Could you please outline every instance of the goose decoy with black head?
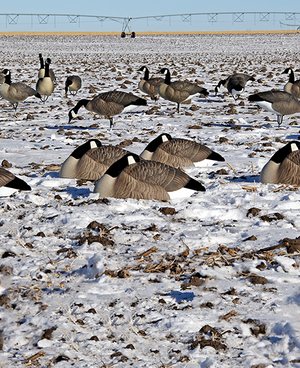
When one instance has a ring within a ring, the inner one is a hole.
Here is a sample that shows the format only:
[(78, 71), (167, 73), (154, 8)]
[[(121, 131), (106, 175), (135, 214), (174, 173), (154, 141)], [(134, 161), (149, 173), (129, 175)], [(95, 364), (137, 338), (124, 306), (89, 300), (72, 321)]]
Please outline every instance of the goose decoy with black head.
[(64, 162), (60, 170), (59, 176), (62, 178), (73, 178), (89, 180), (97, 180), (102, 177), (109, 167), (116, 161), (129, 152), (119, 147), (102, 145), (100, 141), (96, 139), (91, 139), (75, 149), (72, 153)]
[(159, 77), (153, 78), (149, 78), (149, 71), (147, 67), (146, 66), (142, 66), (138, 71), (140, 71), (144, 72), (144, 76), (143, 79), (139, 82), (138, 86), (141, 91), (145, 93), (151, 97), (151, 99), (156, 100), (158, 99), (158, 90), (160, 85), (164, 82), (164, 78)]
[(15, 113), (19, 103), (23, 101), (32, 96), (34, 96), (41, 99), (41, 96), (36, 90), (25, 84), (20, 82), (12, 83), (11, 80), (11, 74), (8, 69), (4, 69), (2, 73), (5, 77), (4, 83), (0, 84), (0, 96), (4, 99), (12, 103)]
[(216, 95), (220, 92), (220, 88), (221, 86), (225, 88), (227, 88), (228, 81), (230, 77), (230, 76), (225, 79), (219, 81), (217, 86), (215, 88), (215, 93)]
[(296, 185), (300, 185), (300, 141), (291, 141), (279, 150), (273, 155), (269, 161), (263, 168), (260, 175), (259, 180), (262, 183), (285, 184)]
[(228, 92), (232, 95), (232, 97), (236, 100), (239, 96), (244, 90), (246, 85), (249, 81), (255, 81), (255, 79), (253, 76), (243, 73), (236, 73), (223, 80), (221, 80), (218, 85), (215, 89), (216, 93), (219, 91), (219, 87), (222, 85), (227, 88)]
[(96, 183), (94, 190), (95, 193), (99, 193), (101, 197), (130, 198), (136, 199), (159, 200), (161, 201), (170, 199), (170, 193), (174, 193), (182, 189), (186, 189), (191, 194), (197, 191), (205, 191), (203, 185), (182, 171), (178, 169), (162, 163), (154, 161), (147, 161), (134, 154), (130, 153), (114, 163), (107, 171)]
[(161, 162), (174, 167), (182, 167), (195, 166), (195, 164), (206, 159), (214, 161), (225, 161), (223, 157), (205, 145), (191, 140), (180, 138), (172, 138), (170, 134), (163, 133), (150, 142), (140, 156), (147, 160), (151, 160)]
[(105, 92), (98, 95), (91, 100), (83, 99), (78, 102), (74, 108), (69, 111), (69, 123), (73, 118), (77, 116), (78, 110), (83, 106), (89, 111), (96, 113), (105, 117), (110, 120), (110, 127), (114, 126), (113, 125), (113, 116), (120, 114), (124, 112), (130, 111), (137, 106), (146, 106), (148, 102), (144, 99), (139, 97), (132, 94), (120, 91), (108, 91), (110, 92)]
[(283, 121), (283, 117), (286, 115), (291, 115), (300, 112), (300, 102), (291, 94), (287, 92), (283, 91), (273, 90), (269, 90), (271, 91), (266, 91), (257, 93), (249, 96), (248, 99), (251, 102), (255, 102), (259, 106), (268, 111), (277, 115), (277, 120), (279, 127)]
[(68, 92), (69, 91), (71, 95), (75, 96), (82, 85), (82, 81), (80, 77), (76, 75), (70, 75), (72, 76), (68, 76), (65, 83), (65, 92), (66, 96)]
[(30, 191), (31, 187), (23, 180), (17, 177), (9, 171), (1, 167), (0, 170), (0, 196), (8, 196), (19, 190)]
[(51, 59), (47, 57), (45, 64), (45, 74), (43, 78), (41, 78), (37, 81), (36, 88), (37, 92), (42, 96), (42, 101), (44, 102), (47, 100), (54, 90), (54, 84), (50, 76), (49, 71), (49, 67), (51, 63)]
[[(44, 78), (45, 74), (45, 66), (43, 57), (41, 53), (39, 54), (40, 66), (40, 67), (38, 75), (38, 79), (40, 79)], [(51, 69), (49, 69), (49, 74), (52, 81), (54, 82), (56, 81), (56, 77), (54, 71)]]
[(284, 86), (284, 91), (285, 91), (292, 94), (293, 95), (298, 99), (300, 99), (300, 80), (297, 80), (295, 81), (294, 71), (290, 68), (286, 68), (282, 74), (287, 74), (289, 75), (289, 79), (288, 83)]
[(208, 90), (194, 83), (189, 82), (185, 81), (179, 81), (181, 80), (171, 82), (170, 72), (167, 68), (163, 68), (158, 72), (165, 75), (165, 79), (163, 83), (159, 87), (158, 91), (160, 96), (166, 100), (178, 103), (177, 104), (177, 110), (179, 113), (180, 104), (184, 101), (198, 94), (199, 95), (203, 94), (205, 96), (209, 95)]

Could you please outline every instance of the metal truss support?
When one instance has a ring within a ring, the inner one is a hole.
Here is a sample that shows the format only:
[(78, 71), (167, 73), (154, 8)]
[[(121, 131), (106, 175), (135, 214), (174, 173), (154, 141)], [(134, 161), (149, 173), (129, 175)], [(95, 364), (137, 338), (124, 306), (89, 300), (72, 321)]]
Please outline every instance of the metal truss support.
[(7, 14), (6, 17), (6, 27), (9, 24), (17, 24), (18, 22), (19, 14)]
[(218, 13), (209, 13), (208, 16), (208, 22), (213, 23), (214, 23), (218, 21)]
[(50, 15), (38, 15), (39, 24), (48, 24), (49, 16)]

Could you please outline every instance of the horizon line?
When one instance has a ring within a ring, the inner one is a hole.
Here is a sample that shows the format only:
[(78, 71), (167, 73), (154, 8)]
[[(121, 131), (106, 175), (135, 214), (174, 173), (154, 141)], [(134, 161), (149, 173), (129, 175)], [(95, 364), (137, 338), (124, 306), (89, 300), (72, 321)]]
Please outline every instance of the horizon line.
[[(142, 32), (134, 31), (135, 35), (156, 35), (179, 34), (259, 34), (282, 33), (299, 33), (299, 30), (263, 30), (243, 31), (237, 30), (239, 31), (140, 31)], [(54, 35), (67, 35), (71, 36), (76, 35), (120, 35), (122, 32), (113, 31), (109, 32), (109, 31), (105, 32), (87, 31), (46, 31), (48, 32), (40, 31), (14, 31), (8, 32), (10, 31), (0, 32), (0, 37), (5, 35), (9, 36), (14, 35), (43, 35), (47, 36)], [(132, 32), (127, 33), (130, 35)]]

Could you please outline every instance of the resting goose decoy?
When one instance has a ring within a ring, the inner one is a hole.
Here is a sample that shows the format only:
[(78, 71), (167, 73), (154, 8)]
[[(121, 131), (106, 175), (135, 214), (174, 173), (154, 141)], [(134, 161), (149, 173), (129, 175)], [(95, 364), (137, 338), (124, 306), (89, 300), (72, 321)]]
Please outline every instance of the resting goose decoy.
[[(44, 60), (41, 53), (39, 54), (40, 66), (40, 67), (38, 75), (38, 79), (40, 79), (44, 78), (45, 74), (45, 69)], [(54, 82), (56, 81), (56, 77), (54, 71), (51, 69), (49, 69), (49, 74), (52, 81)]]
[(146, 106), (148, 102), (144, 99), (139, 97), (132, 94), (120, 91), (108, 91), (110, 92), (105, 92), (98, 95), (91, 100), (85, 99), (80, 100), (74, 108), (69, 111), (69, 123), (73, 118), (77, 116), (78, 110), (83, 106), (89, 111), (105, 116), (106, 118), (110, 120), (110, 127), (114, 126), (113, 125), (113, 116), (120, 114), (124, 112), (130, 111), (137, 106)]
[(282, 124), (284, 115), (291, 115), (300, 112), (300, 102), (291, 94), (287, 92), (283, 91), (273, 90), (269, 90), (271, 91), (266, 91), (257, 93), (249, 96), (248, 99), (251, 102), (255, 102), (259, 106), (268, 111), (277, 115), (277, 121), (279, 126)]
[(173, 167), (154, 161), (147, 161), (134, 154), (130, 153), (119, 160), (112, 164), (106, 172), (96, 183), (94, 190), (95, 193), (99, 193), (101, 197), (129, 198), (138, 199), (145, 199), (149, 200), (153, 199), (162, 201), (170, 199), (169, 192), (175, 192), (185, 188), (191, 194), (197, 191), (206, 191), (201, 183), (192, 178), (182, 171)]
[(7, 170), (3, 168), (0, 168), (0, 196), (8, 196), (19, 190), (31, 191), (31, 187), (23, 180), (17, 177), (13, 174)]
[(285, 91), (292, 94), (293, 95), (298, 99), (300, 99), (300, 80), (295, 81), (294, 71), (290, 68), (286, 68), (282, 74), (287, 74), (289, 75), (289, 79), (288, 83), (284, 86), (284, 91)]
[(300, 141), (292, 141), (277, 151), (263, 168), (260, 175), (259, 180), (262, 183), (285, 184), (296, 185), (300, 185)]
[(76, 148), (68, 158), (63, 162), (59, 175), (62, 178), (73, 178), (89, 180), (99, 180), (113, 163), (129, 152), (119, 147), (111, 146), (103, 146), (99, 140), (95, 139), (91, 139), (82, 145)]
[(19, 103), (24, 101), (29, 97), (34, 96), (41, 99), (41, 96), (36, 90), (25, 84), (20, 82), (12, 83), (11, 80), (11, 74), (8, 69), (4, 69), (2, 73), (5, 77), (5, 81), (0, 86), (0, 96), (4, 99), (12, 103), (13, 107), (16, 111)]
[(51, 63), (51, 59), (47, 58), (45, 64), (45, 74), (43, 78), (41, 78), (37, 81), (36, 88), (37, 92), (42, 96), (42, 101), (45, 102), (52, 93), (54, 89), (54, 84), (50, 76), (49, 71), (49, 67)]
[(65, 92), (66, 96), (68, 92), (69, 91), (71, 95), (75, 96), (82, 85), (82, 81), (80, 77), (76, 75), (70, 75), (72, 76), (68, 76), (65, 83)]
[(250, 81), (255, 81), (254, 77), (244, 73), (236, 73), (223, 80), (221, 80), (215, 90), (216, 92), (219, 91), (219, 87), (222, 85), (225, 87), (235, 100), (238, 99), (239, 95), (244, 91), (246, 84)]
[(205, 145), (191, 140), (178, 138), (172, 138), (170, 134), (163, 133), (149, 143), (140, 156), (145, 159), (161, 162), (174, 167), (182, 167), (195, 166), (195, 163), (202, 161), (206, 159), (216, 161), (225, 161), (223, 157), (209, 148)]
[(159, 87), (158, 91), (160, 96), (166, 100), (178, 103), (177, 104), (177, 111), (179, 112), (180, 107), (180, 103), (192, 97), (197, 94), (202, 94), (206, 96), (209, 95), (208, 91), (204, 88), (194, 83), (189, 82), (185, 81), (177, 81), (171, 82), (170, 72), (167, 68), (163, 68), (158, 72), (165, 75), (165, 79), (163, 83)]
[(158, 99), (158, 90), (160, 85), (164, 82), (164, 78), (159, 77), (155, 78), (149, 78), (149, 71), (147, 67), (146, 66), (142, 66), (138, 71), (140, 71), (144, 72), (144, 75), (143, 79), (139, 82), (138, 86), (140, 90), (151, 97), (151, 99), (156, 100)]

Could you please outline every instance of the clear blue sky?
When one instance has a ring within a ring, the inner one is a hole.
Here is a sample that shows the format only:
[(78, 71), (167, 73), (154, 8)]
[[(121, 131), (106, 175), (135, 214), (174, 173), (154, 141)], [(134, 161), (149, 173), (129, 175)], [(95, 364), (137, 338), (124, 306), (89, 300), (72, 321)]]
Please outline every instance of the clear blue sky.
[[(283, 26), (280, 22), (288, 24), (296, 24), (300, 26), (300, 15), (290, 15), (290, 13), (300, 13), (300, 0), (277, 1), (273, 0), (254, 0), (250, 1), (232, 0), (212, 0), (208, 1), (190, 0), (186, 1), (178, 0), (152, 0), (148, 1), (138, 0), (50, 0), (13, 0), (1, 2), (0, 15), (0, 32), (27, 31), (112, 31), (121, 32), (123, 26), (123, 18), (149, 17), (145, 19), (132, 19), (130, 23), (132, 31), (210, 31), (243, 30), (268, 30), (295, 29), (296, 27)], [(121, 17), (122, 19), (100, 21), (96, 18), (51, 16), (47, 17), (33, 15), (29, 16), (22, 16), (23, 13), (28, 14), (48, 14), (85, 15)], [(149, 18), (151, 16), (198, 13), (210, 13), (214, 14), (223, 12), (236, 13), (225, 15), (220, 14), (216, 16), (212, 15), (193, 16), (185, 18), (180, 16), (172, 17), (165, 17), (160, 20)], [(239, 14), (244, 12), (256, 12), (256, 15)], [(286, 13), (282, 15), (274, 15), (275, 12)], [(19, 13), (18, 17), (11, 16)]]

